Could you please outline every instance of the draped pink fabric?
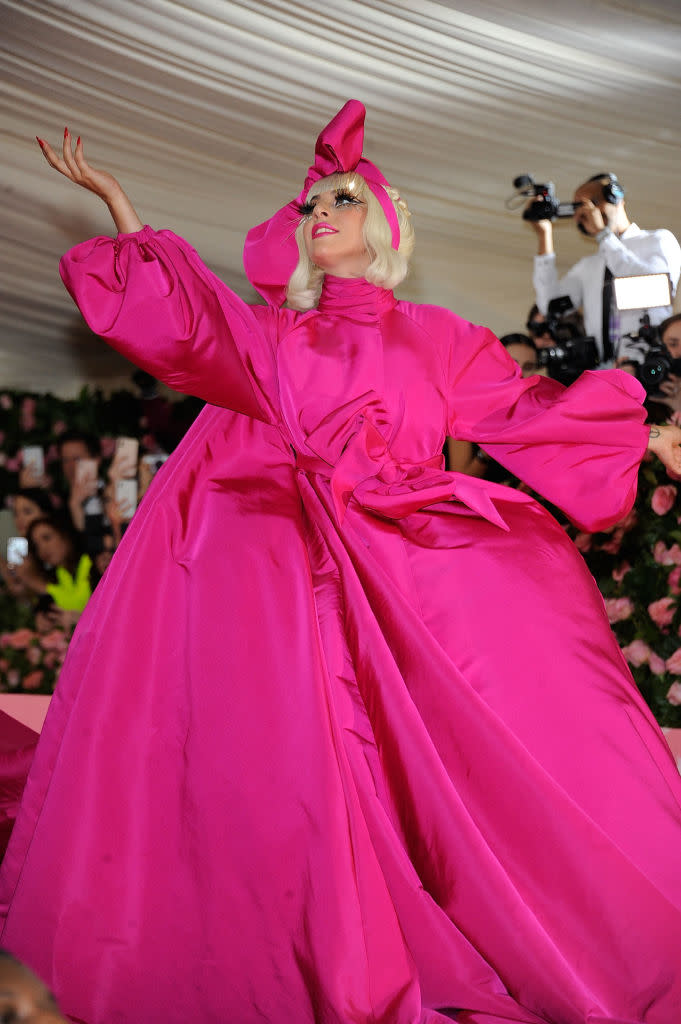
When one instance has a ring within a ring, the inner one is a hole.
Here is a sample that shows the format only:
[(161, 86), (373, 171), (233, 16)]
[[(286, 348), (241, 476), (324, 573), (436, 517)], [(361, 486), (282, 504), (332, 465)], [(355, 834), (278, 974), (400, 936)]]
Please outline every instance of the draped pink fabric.
[(586, 374), (570, 389), (543, 378), (524, 379), (493, 336), (439, 308), (411, 305), (365, 282), (327, 278), (318, 309), (307, 313), (246, 306), (211, 274), (181, 238), (146, 228), (135, 235), (88, 241), (63, 257), (63, 278), (95, 331), (150, 372), (211, 402), (156, 478), (81, 621), (43, 731), (0, 879), (6, 945), (44, 976), (73, 1020), (90, 1024), (225, 1024), (442, 1024), (453, 1017), (466, 1024), (674, 1024), (681, 1008), (681, 780), (658, 728), (638, 693), (608, 626), (602, 600), (581, 558), (551, 515), (524, 494), (443, 470), (439, 455), (446, 433), (476, 440), (589, 528), (611, 523), (630, 509), (646, 437), (637, 382), (616, 370)]

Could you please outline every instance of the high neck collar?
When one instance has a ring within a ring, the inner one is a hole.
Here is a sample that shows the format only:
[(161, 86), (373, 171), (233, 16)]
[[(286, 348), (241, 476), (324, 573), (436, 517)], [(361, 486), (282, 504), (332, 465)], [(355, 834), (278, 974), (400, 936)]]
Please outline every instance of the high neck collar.
[(382, 314), (393, 308), (397, 301), (391, 291), (372, 284), (361, 278), (342, 278), (327, 274), (324, 278), (321, 295), (316, 309), (321, 313), (346, 316), (354, 320), (365, 322), (375, 321)]

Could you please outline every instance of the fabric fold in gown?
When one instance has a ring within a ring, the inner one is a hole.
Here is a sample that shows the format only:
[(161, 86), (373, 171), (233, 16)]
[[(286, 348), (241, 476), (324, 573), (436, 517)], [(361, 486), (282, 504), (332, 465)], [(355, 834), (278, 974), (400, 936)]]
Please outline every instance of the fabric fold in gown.
[(303, 314), (245, 305), (205, 268), (189, 245), (168, 231), (88, 241), (61, 261), (64, 280), (94, 330), (155, 376), (210, 403), (155, 479), (79, 624), (39, 744), (1, 876), (4, 944), (45, 978), (72, 1019), (90, 1024), (181, 1024), (445, 1024), (672, 1024), (681, 1018), (681, 780), (660, 731), (637, 691), (609, 627), (602, 600), (581, 558), (554, 519), (526, 494), (444, 470), (440, 455), (445, 435), (474, 440), (589, 529), (611, 524), (630, 510), (647, 437), (638, 382), (616, 370), (586, 373), (569, 389), (542, 377), (524, 379), (493, 335), (437, 307), (415, 306), (365, 282), (327, 277), (318, 309)]

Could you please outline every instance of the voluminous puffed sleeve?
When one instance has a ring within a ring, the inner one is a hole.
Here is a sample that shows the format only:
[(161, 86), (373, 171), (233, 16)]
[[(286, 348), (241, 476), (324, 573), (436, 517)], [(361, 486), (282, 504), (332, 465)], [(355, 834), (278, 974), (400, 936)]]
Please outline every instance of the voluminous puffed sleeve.
[(269, 397), (275, 395), (273, 346), (251, 309), (205, 266), (194, 249), (185, 241), (168, 230), (156, 231), (147, 226), (136, 233), (90, 239), (65, 253), (60, 263), (61, 278), (91, 328), (121, 354), (175, 390), (194, 395), (206, 401), (267, 421), (273, 419)]
[(642, 403), (645, 391), (634, 377), (620, 370), (585, 371), (570, 388), (541, 375), (523, 379), (518, 367), (491, 332), (455, 318), (450, 331), (446, 367), (448, 385), (449, 429), (451, 436), (476, 442), (492, 457), (562, 510), (581, 528), (593, 532), (610, 527), (629, 512), (635, 500), (639, 465), (647, 447), (648, 435)]

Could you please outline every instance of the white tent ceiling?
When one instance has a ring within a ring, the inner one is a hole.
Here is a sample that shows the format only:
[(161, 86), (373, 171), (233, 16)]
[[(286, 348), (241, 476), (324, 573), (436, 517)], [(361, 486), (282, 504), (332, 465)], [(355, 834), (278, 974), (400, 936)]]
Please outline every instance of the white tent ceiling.
[[(531, 262), (535, 239), (530, 227), (503, 207), (515, 175), (530, 170), (539, 181), (554, 180), (561, 198), (569, 199), (575, 186), (593, 173), (613, 169), (627, 189), (629, 215), (644, 227), (668, 227), (681, 237), (678, 185), (681, 132), (681, 0), (558, 0), (336, 1), (331, 5), (275, 0), (268, 2), (217, 0), (0, 0), (0, 93), (3, 160), (1, 244), (0, 383), (72, 395), (87, 381), (116, 387), (129, 376), (129, 367), (84, 328), (57, 275), (60, 252), (91, 234), (112, 232), (103, 204), (48, 169), (35, 142), (36, 133), (58, 143), (65, 123), (85, 140), (89, 159), (119, 176), (146, 222), (184, 234), (216, 272), (243, 296), (253, 297), (241, 267), (241, 245), (247, 229), (297, 193), (319, 129), (348, 97), (360, 98), (368, 108), (365, 151), (409, 200), (418, 234), (414, 268), (400, 295), (444, 305), (501, 333), (521, 327), (531, 300)], [(557, 226), (559, 264), (566, 267), (590, 248), (568, 221)]]

